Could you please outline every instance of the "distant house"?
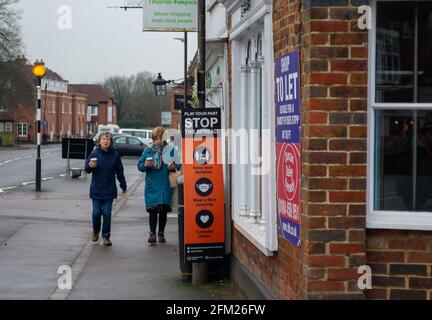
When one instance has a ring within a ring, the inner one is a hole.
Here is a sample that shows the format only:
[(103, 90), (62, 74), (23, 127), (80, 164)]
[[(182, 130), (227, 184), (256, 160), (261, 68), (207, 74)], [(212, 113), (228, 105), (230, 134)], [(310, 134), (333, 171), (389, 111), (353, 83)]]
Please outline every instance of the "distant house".
[(117, 108), (115, 102), (106, 89), (102, 85), (88, 84), (70, 84), (68, 87), (71, 92), (79, 93), (83, 93), (87, 95), (87, 105), (86, 124), (87, 134), (93, 134), (97, 132), (97, 126), (101, 124), (117, 124)]
[[(7, 87), (3, 88), (4, 94), (0, 103), (0, 124), (0, 134), (9, 136), (7, 141), (22, 143), (34, 143), (37, 129), (36, 122), (36, 80), (32, 73), (32, 66), (23, 55), (15, 60), (3, 63), (3, 68), (8, 70), (1, 75), (7, 80)], [(42, 80), (41, 111), (41, 132), (44, 141), (57, 142), (64, 136), (82, 137), (86, 135), (85, 108), (87, 104), (87, 95), (76, 92), (68, 92), (68, 82), (55, 72), (48, 68), (46, 75)]]

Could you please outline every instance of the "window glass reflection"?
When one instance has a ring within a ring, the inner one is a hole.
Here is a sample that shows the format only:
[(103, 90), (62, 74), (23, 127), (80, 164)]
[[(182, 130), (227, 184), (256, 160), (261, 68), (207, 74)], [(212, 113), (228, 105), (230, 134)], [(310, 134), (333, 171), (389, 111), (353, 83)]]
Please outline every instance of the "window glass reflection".
[(404, 211), (432, 211), (432, 111), (385, 110), (376, 112), (376, 133), (377, 137), (376, 150), (376, 187), (375, 210)]
[(411, 210), (413, 205), (412, 196), (412, 148), (413, 124), (413, 111), (376, 111), (377, 118), (376, 131), (377, 138), (376, 149), (376, 191), (375, 206), (376, 210), (393, 210), (402, 211)]
[(393, 2), (378, 2), (377, 7), (376, 51), (376, 102), (413, 102), (414, 92), (414, 58), (413, 60), (415, 42), (414, 37), (415, 28), (414, 9), (412, 5), (408, 4)]
[(432, 102), (432, 2), (427, 2), (423, 3), (419, 3), (418, 15), (419, 29), (418, 58), (418, 102)]

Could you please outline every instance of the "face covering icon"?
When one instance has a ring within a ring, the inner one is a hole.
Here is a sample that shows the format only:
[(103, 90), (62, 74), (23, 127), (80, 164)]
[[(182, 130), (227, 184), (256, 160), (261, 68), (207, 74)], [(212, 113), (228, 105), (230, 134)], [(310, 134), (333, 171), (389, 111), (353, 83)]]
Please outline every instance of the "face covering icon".
[(209, 184), (203, 183), (201, 184), (197, 184), (196, 186), (200, 191), (204, 193), (208, 191), (212, 186), (212, 184)]

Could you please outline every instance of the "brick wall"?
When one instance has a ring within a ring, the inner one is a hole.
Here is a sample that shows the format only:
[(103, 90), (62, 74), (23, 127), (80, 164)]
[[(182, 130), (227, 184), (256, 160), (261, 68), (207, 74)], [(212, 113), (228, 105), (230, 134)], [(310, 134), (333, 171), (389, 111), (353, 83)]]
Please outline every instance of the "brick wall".
[[(310, 271), (305, 266), (305, 251), (303, 247), (298, 248), (281, 238), (278, 239), (278, 251), (272, 256), (266, 256), (260, 251), (247, 239), (233, 227), (232, 243), (233, 253), (240, 263), (252, 272), (255, 276), (276, 299), (304, 299), (307, 297), (306, 292), (306, 278), (309, 273), (314, 273), (314, 270)], [(300, 0), (294, 1), (274, 1), (273, 14), (273, 30), (275, 57), (277, 57), (297, 46), (298, 37), (294, 33), (299, 31), (302, 16), (300, 11), (301, 5)], [(231, 50), (232, 46), (230, 42), (228, 44), (228, 75), (230, 86), (229, 98), (230, 106), (230, 112), (232, 109), (232, 67), (231, 63), (232, 55)], [(305, 239), (305, 233), (306, 227), (302, 219), (302, 239)], [(228, 19), (228, 27), (230, 24), (230, 19)]]
[[(13, 129), (14, 137), (15, 141), (23, 142), (27, 142), (29, 143), (35, 141), (35, 122), (36, 106), (23, 106), (15, 108), (11, 110), (12, 115), (15, 120), (13, 124)], [(19, 123), (28, 123), (28, 135), (25, 137), (18, 137), (17, 127)]]
[(304, 4), (302, 50), (303, 76), (302, 109), (302, 183), (303, 228), (308, 230), (304, 240), (307, 269), (306, 282), (307, 298), (363, 299), (365, 294), (357, 288), (358, 273), (357, 267), (366, 263), (365, 248), (366, 133), (367, 63), (367, 32), (357, 29), (357, 6), (351, 5), (349, 1), (310, 1), (310, 8)]
[(233, 253), (258, 279), (277, 299), (364, 299), (364, 293), (357, 288), (357, 267), (366, 263), (365, 206), (366, 171), (366, 131), (367, 63), (367, 32), (357, 29), (357, 7), (346, 1), (327, 1), (274, 0), (273, 5), (273, 22), (274, 54), (277, 58), (293, 50), (299, 50), (301, 59), (302, 154), (301, 227), (302, 246), (298, 248), (280, 238), (278, 252), (272, 257), (264, 256), (240, 234), (234, 230), (233, 243)]
[(368, 264), (371, 266), (373, 275), (372, 281), (373, 289), (367, 291), (367, 299), (432, 299), (432, 233), (419, 231), (381, 230), (368, 230), (367, 235), (367, 252)]
[[(234, 228), (233, 233), (233, 254), (277, 299), (432, 299), (432, 231), (366, 230), (366, 170), (368, 34), (357, 28), (357, 7), (368, 2), (363, 0), (274, 0), (273, 5), (273, 30), (275, 59), (293, 50), (299, 50), (301, 55), (302, 161), (301, 217), (302, 245), (299, 249), (279, 237), (279, 251), (272, 257), (266, 257)], [(370, 265), (373, 273), (372, 290), (361, 291), (356, 285), (360, 275), (356, 272), (359, 265)], [(231, 68), (228, 76), (231, 84)]]

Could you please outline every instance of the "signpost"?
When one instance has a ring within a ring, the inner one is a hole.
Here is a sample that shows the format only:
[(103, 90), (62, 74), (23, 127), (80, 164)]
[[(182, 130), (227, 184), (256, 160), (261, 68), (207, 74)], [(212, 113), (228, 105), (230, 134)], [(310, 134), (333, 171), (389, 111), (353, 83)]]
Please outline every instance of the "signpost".
[(197, 0), (171, 1), (156, 1), (143, 1), (143, 16), (144, 20), (143, 29), (145, 31), (188, 31), (197, 32)]
[(291, 242), (297, 246), (300, 246), (300, 168), (301, 168), (300, 147), (301, 138), (300, 129), (300, 76), (299, 51), (295, 51), (275, 60), (276, 120), (277, 185), (277, 206), (279, 234), (285, 239)]
[(171, 112), (161, 112), (161, 125), (166, 126), (170, 126), (172, 122), (172, 116)]
[(221, 114), (219, 109), (201, 109), (187, 108), (182, 110), (182, 136), (184, 184), (184, 232), (185, 260), (192, 262), (205, 262), (224, 259), (225, 253), (225, 224), (223, 170), (221, 159)]
[(69, 177), (71, 171), (70, 164), (70, 159), (76, 159), (85, 160), (90, 153), (91, 153), (94, 148), (95, 143), (92, 139), (72, 138), (62, 138), (62, 158), (67, 160), (66, 178), (70, 178)]

